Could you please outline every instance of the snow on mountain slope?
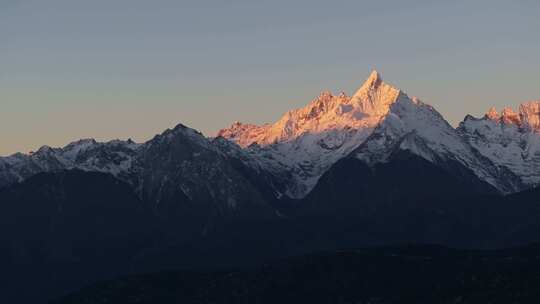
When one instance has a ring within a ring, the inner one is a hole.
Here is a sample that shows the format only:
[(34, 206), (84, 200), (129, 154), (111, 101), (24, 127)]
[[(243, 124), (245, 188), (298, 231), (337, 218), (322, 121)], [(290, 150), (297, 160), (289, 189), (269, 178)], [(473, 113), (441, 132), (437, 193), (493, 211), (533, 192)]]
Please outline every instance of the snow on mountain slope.
[(500, 115), (493, 107), (483, 118), (475, 118), (471, 116), (467, 116), (459, 125), (458, 130), (463, 137), (475, 148), (483, 155), (500, 166), (506, 167), (522, 179), (527, 187), (540, 185), (540, 101), (534, 101), (520, 105), (518, 114), (509, 108), (503, 109)]
[(34, 153), (26, 154), (19, 153), (6, 157), (0, 157), (0, 187), (21, 181), (38, 173), (56, 171), (75, 168), (90, 171), (95, 171), (109, 173), (126, 180), (130, 174), (133, 167), (132, 162), (140, 146), (130, 140), (126, 141), (115, 140), (103, 143), (96, 142), (94, 139), (84, 139), (69, 144), (62, 148), (53, 148), (44, 146)]
[(184, 212), (193, 212), (193, 209), (201, 208), (201, 214), (207, 216), (227, 213), (232, 210), (237, 214), (249, 210), (255, 213), (270, 213), (263, 197), (260, 192), (233, 163), (229, 156), (199, 132), (180, 124), (174, 128), (166, 131), (145, 143), (138, 158), (141, 165), (140, 176), (142, 197), (147, 201), (153, 202), (157, 211), (161, 210), (165, 214), (183, 208), (187, 208)]
[(510, 172), (498, 166), (485, 157), (481, 155), (465, 141), (455, 129), (432, 107), (415, 98), (410, 98), (401, 92), (396, 101), (391, 107), (389, 112), (370, 136), (353, 154), (358, 158), (369, 164), (385, 162), (398, 150), (408, 151), (440, 166), (447, 166), (452, 163), (459, 164), (465, 168), (469, 169), (480, 179), (490, 184), (500, 191), (506, 193), (515, 191), (520, 187), (520, 183), (514, 183)]
[(244, 147), (246, 152), (262, 162), (266, 169), (278, 176), (288, 174), (286, 178), (288, 182), (283, 194), (293, 198), (302, 198), (314, 187), (321, 175), (337, 161), (347, 155), (362, 143), (370, 134), (395, 101), (399, 95), (399, 90), (383, 82), (378, 72), (373, 71), (367, 80), (351, 98), (342, 93), (337, 97), (328, 92), (324, 92), (304, 108), (287, 112), (279, 121), (272, 125), (268, 124), (262, 126), (246, 125), (235, 123), (230, 128), (219, 131), (217, 135), (233, 141)]
[[(214, 216), (228, 214), (252, 214), (273, 215), (266, 202), (275, 199), (274, 193), (266, 191), (261, 185), (274, 180), (260, 170), (252, 170), (258, 162), (252, 159), (235, 144), (227, 141), (227, 145), (219, 144), (203, 136), (200, 132), (180, 124), (174, 128), (167, 130), (142, 144), (136, 144), (130, 140), (126, 141), (115, 140), (104, 143), (99, 143), (92, 139), (79, 140), (61, 148), (42, 147), (37, 152), (26, 155), (18, 154), (8, 157), (0, 158), (0, 188), (22, 181), (41, 172), (55, 172), (70, 169), (108, 173), (129, 184), (137, 195), (146, 202), (151, 203), (156, 212), (162, 211), (164, 216), (170, 212), (181, 210), (188, 212), (201, 212), (197, 215), (209, 213)], [(230, 156), (232, 149), (237, 149), (239, 162)], [(248, 169), (243, 162), (251, 164)], [(253, 181), (260, 177), (261, 181)]]
[[(512, 192), (524, 188), (513, 172), (477, 151), (433, 108), (415, 98), (410, 98), (398, 89), (384, 82), (375, 70), (357, 92), (350, 98), (342, 94), (338, 96), (325, 92), (304, 108), (287, 112), (277, 123), (259, 126), (236, 123), (229, 128), (220, 131), (218, 135), (235, 142), (243, 147), (246, 152), (262, 162), (263, 166), (277, 176), (289, 174), (285, 179), (287, 185), (282, 193), (293, 198), (301, 198), (311, 191), (319, 179), (335, 162), (355, 151), (357, 157), (369, 163), (384, 162), (396, 149), (407, 150), (434, 163), (453, 163), (469, 170), (481, 180), (490, 184), (503, 193)], [(540, 121), (532, 114), (525, 121), (528, 128), (538, 128)], [(536, 108), (530, 104), (522, 112), (533, 113)], [(515, 121), (517, 116), (510, 113), (505, 117), (509, 121)]]
[[(172, 190), (171, 177), (183, 185), (185, 195), (190, 191), (188, 184), (200, 190), (200, 185), (211, 187), (206, 178), (217, 178), (214, 184), (226, 188), (208, 190), (214, 200), (230, 191), (240, 198), (263, 196), (303, 198), (312, 190), (321, 176), (339, 160), (352, 154), (368, 163), (386, 162), (395, 150), (406, 150), (436, 164), (454, 163), (467, 170), (505, 194), (540, 184), (540, 133), (540, 102), (530, 102), (521, 106), (518, 114), (507, 108), (500, 115), (493, 109), (482, 119), (467, 117), (457, 130), (450, 126), (436, 110), (383, 81), (375, 70), (352, 97), (324, 92), (303, 108), (289, 111), (274, 124), (257, 125), (236, 123), (229, 128), (220, 130), (215, 138), (209, 139), (193, 129), (180, 125), (143, 144), (118, 140), (102, 143), (89, 139), (77, 141), (62, 148), (41, 147), (36, 153), (0, 157), (0, 187), (19, 182), (39, 172), (77, 168), (84, 170), (110, 173), (132, 185), (138, 194), (144, 194), (146, 184), (156, 196), (166, 195), (159, 189), (166, 184)], [(173, 150), (191, 155), (171, 154)], [(216, 165), (213, 169), (204, 161)], [(164, 167), (158, 162), (171, 164)], [(160, 174), (151, 173), (155, 168)], [(156, 149), (158, 141), (162, 147)]]
[(377, 124), (381, 116), (387, 113), (389, 106), (397, 97), (399, 90), (383, 82), (377, 71), (373, 71), (367, 80), (353, 96), (349, 97), (344, 93), (334, 97), (331, 92), (325, 91), (305, 107), (287, 112), (280, 120), (273, 124), (267, 124), (260, 126), (235, 122), (230, 128), (220, 130), (217, 135), (232, 140), (241, 146), (246, 147), (253, 144), (264, 146), (297, 140), (308, 133), (313, 134), (323, 134), (317, 138), (321, 140), (331, 149), (340, 143), (332, 136), (324, 136), (330, 130), (361, 129)]

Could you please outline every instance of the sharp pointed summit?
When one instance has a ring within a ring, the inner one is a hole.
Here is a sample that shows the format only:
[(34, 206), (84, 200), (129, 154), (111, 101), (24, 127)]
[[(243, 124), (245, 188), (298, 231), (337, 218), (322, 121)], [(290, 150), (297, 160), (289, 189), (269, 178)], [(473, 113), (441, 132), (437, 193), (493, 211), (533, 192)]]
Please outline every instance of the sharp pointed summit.
[(324, 134), (330, 131), (346, 128), (351, 129), (361, 129), (374, 126), (382, 116), (388, 113), (390, 106), (397, 101), (401, 91), (391, 85), (384, 83), (378, 71), (373, 70), (367, 79), (351, 98), (343, 93), (335, 97), (329, 90), (322, 93), (305, 107), (289, 111), (276, 123), (259, 126), (236, 123), (229, 128), (220, 130), (217, 135), (233, 140), (241, 146), (246, 147), (255, 143), (263, 146), (281, 142), (287, 142), (309, 134)]
[(374, 116), (379, 116), (384, 115), (389, 112), (389, 107), (396, 101), (400, 93), (400, 90), (384, 82), (378, 71), (374, 70), (360, 88), (356, 92), (351, 99), (351, 103), (359, 105), (361, 111), (367, 115)]
[(286, 194), (292, 197), (301, 197), (307, 194), (326, 170), (339, 159), (348, 154), (365, 140), (385, 115), (389, 113), (390, 107), (398, 100), (401, 91), (391, 85), (384, 83), (380, 74), (374, 70), (363, 84), (351, 98), (344, 94), (335, 96), (329, 92), (324, 92), (303, 108), (289, 111), (279, 120), (275, 123), (260, 126), (237, 124), (219, 131), (218, 135), (233, 141), (247, 149), (253, 144), (257, 143), (257, 149), (262, 149), (267, 155), (272, 154), (272, 160), (265, 160), (274, 171), (279, 170), (289, 171), (291, 167), (295, 168), (292, 174), (291, 188), (287, 189)]
[(364, 82), (358, 90), (357, 92), (361, 91), (362, 90), (370, 90), (375, 89), (379, 86), (384, 83), (383, 79), (380, 73), (376, 70), (372, 70), (372, 71), (369, 76)]
[(365, 85), (374, 86), (381, 83), (383, 80), (380, 73), (376, 70), (372, 70), (372, 71), (369, 76), (365, 83)]

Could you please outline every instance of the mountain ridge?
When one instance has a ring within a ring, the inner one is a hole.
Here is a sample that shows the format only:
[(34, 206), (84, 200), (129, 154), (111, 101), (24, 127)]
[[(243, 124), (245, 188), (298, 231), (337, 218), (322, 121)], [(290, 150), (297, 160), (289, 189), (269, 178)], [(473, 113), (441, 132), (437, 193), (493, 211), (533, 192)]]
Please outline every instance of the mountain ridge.
[[(199, 132), (180, 124), (171, 131), (182, 129), (187, 135), (186, 140), (191, 141), (226, 158), (234, 159), (257, 174), (264, 175), (264, 179), (271, 184), (270, 190), (277, 199), (285, 198), (302, 199), (315, 187), (321, 176), (339, 160), (348, 156), (361, 146), (374, 145), (376, 132), (388, 140), (401, 142), (401, 148), (411, 150), (428, 159), (452, 158), (475, 172), (479, 178), (494, 186), (502, 193), (511, 193), (540, 185), (540, 151), (540, 101), (523, 103), (519, 108), (519, 114), (506, 107), (500, 114), (493, 107), (481, 118), (475, 118), (469, 115), (455, 128), (449, 125), (441, 114), (415, 97), (410, 98), (401, 90), (385, 82), (377, 71), (373, 71), (351, 97), (344, 93), (337, 95), (325, 91), (304, 107), (286, 112), (275, 124), (254, 125), (236, 122), (229, 128), (221, 129), (215, 137), (206, 138)], [(17, 153), (7, 157), (0, 157), (0, 188), (19, 182), (37, 173), (71, 169), (77, 169), (109, 173), (131, 184), (140, 191), (141, 156), (157, 137), (143, 143), (118, 140), (98, 142), (93, 139), (84, 139), (73, 142), (62, 148), (41, 147), (35, 153), (27, 154)], [(392, 148), (381, 142), (360, 158), (368, 162), (373, 158), (383, 161), (382, 155), (391, 153)], [(412, 142), (409, 134), (413, 130), (417, 138)], [(232, 142), (234, 146), (221, 142), (220, 137)], [(428, 152), (425, 147), (440, 147)], [(409, 117), (406, 124), (400, 115)], [(448, 139), (446, 144), (440, 141), (444, 138)], [(434, 151), (441, 154), (434, 158)]]
[[(303, 108), (287, 112), (277, 123), (260, 126), (246, 125), (236, 122), (231, 128), (222, 130), (217, 134), (237, 143), (250, 153), (263, 160), (268, 159), (267, 167), (280, 167), (284, 163), (286, 169), (292, 168), (293, 176), (289, 182), (293, 185), (287, 191), (287, 195), (294, 198), (304, 198), (315, 186), (320, 177), (335, 163), (363, 145), (378, 132), (383, 133), (380, 138), (391, 136), (395, 137), (394, 141), (401, 141), (411, 130), (423, 135), (423, 146), (440, 147), (435, 151), (446, 155), (437, 155), (438, 159), (451, 158), (471, 169), (483, 180), (494, 186), (502, 193), (511, 193), (535, 185), (522, 180), (522, 175), (489, 155), (478, 151), (479, 147), (471, 145), (459, 128), (452, 127), (436, 109), (414, 97), (410, 98), (403, 91), (385, 83), (378, 71), (373, 71), (365, 82), (351, 97), (341, 93), (339, 98), (328, 92), (323, 92), (319, 97)], [(371, 158), (385, 159), (378, 154), (390, 154), (393, 148), (382, 143), (374, 143), (375, 148), (362, 158), (367, 162)], [(522, 112), (530, 113), (524, 121), (531, 121), (533, 126), (536, 120), (529, 109), (534, 106), (522, 107)], [(423, 155), (419, 147), (411, 146), (407, 149), (414, 149), (423, 157), (433, 160), (433, 151)], [(400, 115), (409, 117), (406, 124)], [(327, 123), (327, 116), (332, 117), (332, 123)], [(309, 141), (313, 136), (317, 139)], [(283, 138), (282, 134), (290, 135)], [(291, 123), (291, 116), (295, 118)]]
[[(38, 298), (77, 288), (89, 280), (105, 279), (117, 273), (191, 267), (225, 267), (315, 251), (399, 243), (428, 243), (467, 248), (494, 248), (538, 242), (539, 217), (536, 165), (540, 134), (527, 126), (535, 126), (535, 106), (523, 107), (528, 118), (491, 111), (483, 118), (468, 116), (458, 128), (453, 128), (435, 108), (384, 82), (378, 73), (374, 71), (352, 97), (324, 92), (305, 107), (290, 111), (275, 124), (277, 135), (265, 144), (250, 143), (242, 146), (235, 141), (243, 136), (234, 132), (211, 138), (182, 124), (166, 130), (144, 143), (117, 140), (103, 143), (85, 138), (60, 148), (43, 147), (34, 153), (0, 158), (1, 233), (5, 242), (0, 244), (5, 279), (13, 293), (0, 293), (0, 297), (19, 296), (16, 291), (42, 281), (41, 290), (26, 294), (27, 298)], [(237, 132), (248, 132), (251, 127), (246, 127)], [(30, 266), (21, 268), (21, 260)]]

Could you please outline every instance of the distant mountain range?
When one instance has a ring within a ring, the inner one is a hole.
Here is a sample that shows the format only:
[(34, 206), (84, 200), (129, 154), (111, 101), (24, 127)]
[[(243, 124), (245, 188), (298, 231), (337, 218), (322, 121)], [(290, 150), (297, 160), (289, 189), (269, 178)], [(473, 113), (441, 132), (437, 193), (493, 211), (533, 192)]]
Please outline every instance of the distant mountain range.
[(61, 148), (43, 147), (31, 154), (18, 154), (0, 158), (0, 265), (5, 270), (0, 280), (6, 291), (0, 293), (8, 302), (24, 288), (34, 291), (19, 298), (22, 303), (54, 297), (97, 280), (134, 272), (176, 268), (210, 269), (243, 266), (274, 258), (302, 254), (322, 250), (407, 243), (429, 243), (468, 248), (493, 248), (515, 246), (540, 241), (540, 192), (534, 188), (540, 183), (540, 101), (521, 104), (518, 114), (507, 108), (500, 113), (491, 108), (483, 118), (466, 117), (455, 129), (432, 107), (384, 82), (378, 72), (373, 72), (352, 97), (324, 92), (304, 108), (288, 111), (277, 123), (258, 126), (237, 122), (211, 139), (181, 124), (143, 143), (116, 140), (102, 143), (86, 138)]
[[(521, 104), (518, 114), (506, 107), (500, 114), (493, 108), (482, 118), (467, 116), (457, 129), (451, 127), (434, 108), (384, 82), (375, 70), (351, 98), (344, 93), (336, 96), (329, 92), (324, 92), (304, 108), (288, 111), (277, 123), (258, 126), (236, 122), (229, 128), (220, 130), (215, 138), (206, 138), (198, 132), (180, 125), (142, 144), (117, 140), (101, 144), (90, 138), (71, 143), (63, 148), (52, 148), (45, 146), (28, 155), (19, 153), (8, 157), (0, 157), (0, 186), (6, 186), (23, 180), (40, 172), (51, 172), (75, 168), (83, 170), (110, 173), (132, 185), (139, 192), (145, 190), (143, 173), (149, 159), (162, 157), (151, 150), (164, 141), (178, 142), (179, 148), (194, 147), (191, 155), (181, 155), (187, 163), (206, 163), (209, 159), (197, 159), (199, 149), (214, 153), (229, 163), (231, 158), (241, 161), (246, 167), (274, 179), (270, 187), (276, 198), (286, 197), (296, 199), (304, 198), (315, 186), (322, 175), (341, 159), (354, 155), (371, 166), (376, 163), (384, 163), (392, 153), (398, 150), (406, 150), (435, 164), (443, 160), (452, 162), (469, 170), (480, 180), (490, 185), (503, 194), (516, 192), (537, 186), (540, 182), (540, 107), (540, 100)], [(193, 175), (174, 166), (166, 175)], [(183, 185), (184, 192), (189, 192), (189, 186)], [(222, 141), (226, 139), (237, 145)], [(225, 190), (227, 186), (219, 188)]]

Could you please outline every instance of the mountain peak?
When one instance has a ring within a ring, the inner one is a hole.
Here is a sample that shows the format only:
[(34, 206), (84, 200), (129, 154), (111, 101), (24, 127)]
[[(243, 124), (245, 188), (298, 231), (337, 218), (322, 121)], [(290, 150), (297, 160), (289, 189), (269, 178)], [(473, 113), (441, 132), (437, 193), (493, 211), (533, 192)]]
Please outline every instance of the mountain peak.
[(333, 97), (333, 95), (331, 91), (327, 90), (320, 92), (318, 99), (319, 97), (319, 99), (324, 98), (329, 98)]
[(367, 79), (361, 87), (361, 89), (369, 89), (378, 87), (379, 85), (383, 83), (383, 80), (381, 74), (376, 70), (372, 70), (372, 71)]
[(495, 107), (491, 107), (485, 115), (485, 118), (492, 120), (497, 120), (501, 117), (500, 116), (498, 112)]
[[(390, 112), (390, 108), (400, 100), (409, 101), (410, 99), (398, 89), (384, 82), (378, 71), (372, 71), (368, 78), (352, 97), (342, 93), (337, 96), (328, 91), (324, 91), (304, 107), (288, 111), (277, 122), (260, 126), (252, 125), (234, 125), (227, 129), (220, 130), (217, 135), (233, 141), (242, 147), (249, 149), (250, 153), (265, 155), (262, 162), (272, 170), (288, 176), (285, 192), (288, 196), (296, 198), (303, 197), (312, 189), (320, 176), (333, 164), (359, 146), (371, 133), (385, 116)], [(256, 149), (249, 148), (254, 144), (258, 144)]]
[(47, 145), (44, 145), (40, 147), (37, 152), (39, 154), (49, 154), (54, 152), (54, 149), (51, 147)]
[(398, 89), (384, 82), (383, 81), (381, 75), (375, 70), (374, 70), (360, 88), (356, 92), (351, 99), (351, 103), (358, 105), (361, 111), (367, 115), (372, 116), (379, 116), (384, 115), (388, 112), (391, 105), (396, 102), (401, 91)]
[(502, 110), (501, 115), (501, 119), (503, 123), (509, 125), (514, 124), (519, 126), (521, 124), (521, 120), (519, 115), (517, 114), (519, 113), (514, 112), (512, 108), (508, 107), (506, 107)]
[(519, 108), (520, 117), (522, 121), (524, 128), (529, 131), (536, 131), (536, 132), (540, 131), (540, 101), (532, 101), (525, 103), (521, 104)]
[(493, 106), (488, 111), (484, 116), (484, 119), (487, 119), (502, 123), (502, 124), (512, 126), (516, 126), (520, 128), (524, 131), (535, 132), (540, 132), (540, 101), (532, 101), (520, 104), (518, 112), (514, 111), (511, 107), (505, 107), (499, 114)]
[(382, 80), (381, 74), (376, 70), (372, 70), (368, 77), (367, 82), (374, 83), (381, 82)]
[(367, 79), (351, 98), (344, 93), (335, 96), (329, 91), (324, 91), (307, 105), (305, 107), (289, 111), (279, 120), (275, 123), (260, 126), (235, 123), (229, 128), (220, 130), (216, 135), (233, 140), (242, 147), (246, 147), (255, 142), (263, 146), (279, 142), (287, 142), (311, 133), (316, 137), (343, 129), (362, 130), (372, 128), (382, 117), (388, 113), (391, 105), (395, 103), (400, 95), (400, 90), (388, 84), (384, 83), (379, 72), (374, 69)]

